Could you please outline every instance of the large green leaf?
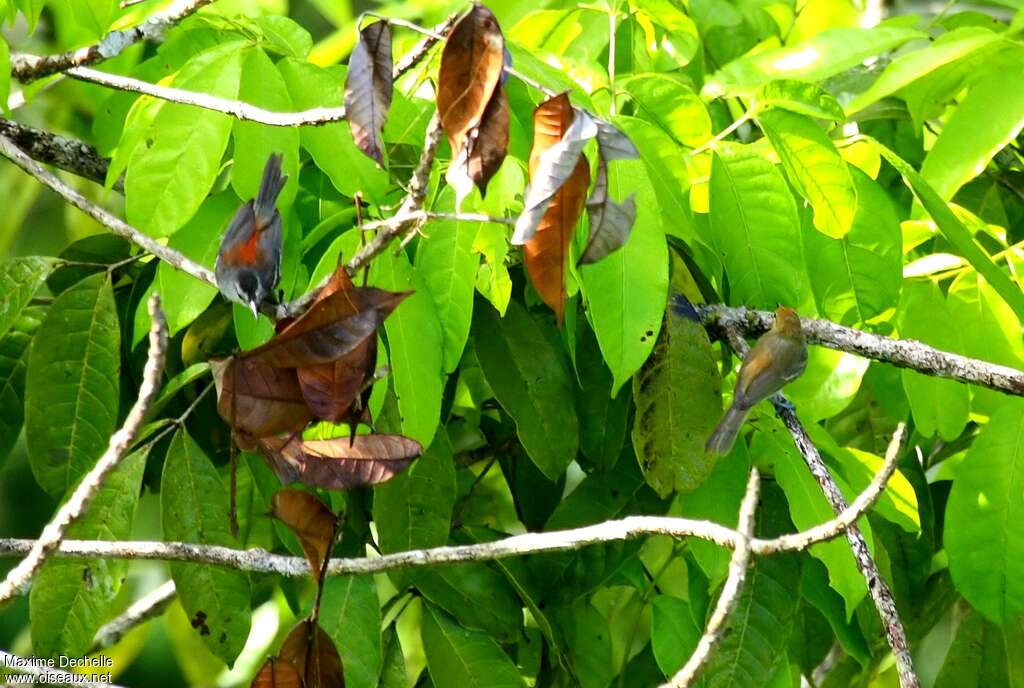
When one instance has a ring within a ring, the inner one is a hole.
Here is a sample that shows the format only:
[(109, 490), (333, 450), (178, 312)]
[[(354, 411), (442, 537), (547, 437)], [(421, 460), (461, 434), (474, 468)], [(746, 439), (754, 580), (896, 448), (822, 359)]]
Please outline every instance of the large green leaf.
[(820, 232), (834, 238), (842, 238), (850, 231), (857, 209), (857, 192), (846, 164), (825, 132), (808, 116), (772, 107), (758, 115), (758, 121), (774, 147), (790, 180), (811, 205), (814, 211), (814, 225)]
[(601, 260), (582, 268), (583, 285), (591, 321), (604, 357), (613, 375), (612, 395), (616, 394), (649, 357), (660, 329), (668, 292), (668, 251), (661, 225), (656, 197), (641, 160), (619, 161), (608, 168), (608, 185), (610, 198), (619, 202), (635, 193), (637, 214), (632, 232), (624, 246)]
[[(126, 212), (129, 222), (152, 237), (170, 236), (194, 214), (211, 189), (220, 171), (221, 158), (227, 146), (233, 121), (229, 115), (184, 104), (169, 103), (160, 108), (143, 139), (135, 149), (129, 162), (125, 180)], [(174, 79), (174, 87), (231, 99), (237, 98), (243, 53), (236, 42), (229, 42), (204, 51), (188, 61)]]
[(429, 605), (424, 605), (421, 631), (431, 682), (438, 688), (514, 688), (524, 684), (513, 663), (494, 640), (482, 633), (465, 630), (444, 612)]
[[(1017, 137), (1024, 126), (1024, 90), (1006, 87), (1006, 71), (999, 70), (974, 84), (946, 123), (921, 166), (921, 176), (929, 182), (940, 197), (949, 200), (962, 185), (979, 174), (997, 153)], [(1021, 51), (1021, 63), (1011, 71), (1024, 72), (1024, 51)]]
[(706, 454), (704, 445), (722, 412), (721, 381), (706, 331), (696, 320), (691, 318), (692, 309), (687, 303), (684, 310), (675, 305), (671, 307), (653, 353), (641, 371), (634, 379), (634, 395), (636, 412), (632, 434), (634, 449), (647, 483), (664, 498), (676, 490), (686, 492), (694, 489), (706, 480), (715, 466), (716, 458)]
[(20, 257), (8, 259), (0, 263), (0, 336), (6, 334), (19, 317), (21, 313), (45, 282), (47, 278), (56, 266), (55, 259), (43, 257)]
[(423, 278), (424, 285), (432, 300), (441, 325), (443, 336), (444, 371), (449, 374), (456, 369), (468, 338), (472, 319), (473, 301), (477, 271), (480, 261), (480, 254), (472, 251), (481, 224), (461, 221), (440, 221), (429, 224), (428, 237), (420, 242), (417, 249), (415, 262), (417, 271)]
[(965, 27), (948, 32), (939, 37), (930, 45), (922, 49), (907, 52), (893, 59), (869, 88), (856, 96), (845, 106), (846, 113), (852, 114), (861, 110), (883, 98), (916, 81), (922, 77), (996, 42), (1004, 39), (998, 34), (980, 27)]
[(414, 290), (385, 321), (391, 374), (400, 412), (402, 433), (426, 446), (431, 444), (440, 421), (443, 384), (442, 331), (431, 296), (424, 285), (422, 272), (413, 268), (405, 254), (394, 255), (389, 251), (375, 258), (371, 270), (371, 284), (394, 291)]
[(1024, 400), (1010, 396), (995, 413), (968, 450), (965, 459), (957, 468), (945, 515), (944, 539), (950, 570), (957, 588), (976, 610), (998, 625), (1009, 622), (1024, 613), (1024, 531), (1020, 527), (1024, 514), (1024, 415)]
[(710, 182), (710, 242), (723, 262), (730, 281), (730, 304), (761, 308), (774, 308), (779, 304), (794, 306), (799, 303), (803, 276), (799, 221), (794, 200), (782, 175), (772, 164), (759, 155), (744, 149), (736, 149), (734, 153), (714, 157)]
[[(238, 120), (233, 124), (234, 140), (231, 179), (232, 185), (239, 197), (246, 200), (256, 197), (264, 166), (269, 156), (276, 153), (283, 154), (282, 170), (289, 179), (278, 200), (278, 208), (289, 208), (299, 186), (299, 153), (300, 129), (293, 127), (275, 127), (255, 122)], [(284, 80), (274, 64), (262, 49), (254, 47), (246, 50), (243, 56), (238, 96), (240, 100), (271, 111), (288, 112), (294, 109)]]
[(325, 582), (319, 617), (319, 624), (335, 643), (342, 660), (346, 688), (376, 688), (383, 661), (381, 630), (381, 615), (376, 585), (372, 576), (331, 576)]
[(857, 194), (857, 209), (850, 231), (840, 239), (830, 238), (804, 225), (803, 239), (805, 256), (811, 287), (821, 315), (842, 324), (859, 326), (898, 304), (902, 278), (902, 252), (900, 224), (891, 200), (885, 190), (857, 168), (850, 169)]
[[(108, 620), (113, 602), (127, 573), (128, 561), (115, 559), (61, 559), (48, 561), (34, 580), (30, 596), (30, 614), (33, 652), (40, 657), (68, 656), (81, 657), (87, 653), (100, 626)], [(83, 516), (71, 526), (68, 532), (68, 539), (121, 541), (130, 538), (148, 452), (144, 449), (127, 456), (105, 480)]]
[(632, 76), (621, 85), (631, 97), (635, 107), (635, 116), (651, 121), (682, 146), (696, 147), (712, 137), (711, 118), (704, 104), (685, 79), (666, 74), (646, 73)]
[(804, 561), (800, 589), (805, 604), (809, 603), (823, 615), (835, 634), (836, 638), (845, 651), (864, 666), (869, 662), (871, 655), (862, 631), (856, 619), (848, 620), (843, 599), (834, 589), (829, 586), (827, 568), (816, 558), (809, 558)]
[(577, 377), (579, 384), (576, 388), (576, 406), (580, 429), (580, 450), (587, 460), (599, 470), (607, 470), (619, 459), (626, 436), (628, 418), (632, 407), (630, 386), (622, 389), (615, 397), (611, 397), (612, 377), (602, 358), (596, 338), (589, 326), (581, 326), (577, 332), (576, 361)]
[(673, 676), (683, 665), (695, 650), (703, 630), (694, 622), (690, 605), (684, 600), (667, 595), (657, 595), (652, 602), (651, 640), (654, 655), (660, 669), (666, 677)]
[[(338, 191), (350, 197), (359, 192), (376, 204), (382, 203), (390, 186), (388, 175), (356, 147), (347, 122), (335, 122), (327, 125), (301, 128), (301, 143), (313, 158), (316, 164), (329, 178)], [(325, 68), (289, 57), (280, 61), (277, 66), (287, 86), (293, 106), (299, 110), (321, 107), (337, 107), (343, 104), (346, 69), (342, 65)]]
[[(948, 441), (956, 438), (966, 425), (970, 408), (969, 387), (953, 380), (933, 377), (911, 370), (901, 371), (904, 386), (918, 432), (927, 437), (937, 434)], [(910, 282), (905, 286), (901, 307), (902, 314), (900, 331), (901, 337), (919, 340), (945, 351), (962, 352), (961, 326), (936, 327), (936, 323), (954, 323), (948, 305), (937, 284), (928, 280)]]
[(474, 330), (476, 352), (485, 377), (499, 402), (516, 423), (519, 438), (533, 462), (550, 480), (556, 480), (576, 456), (579, 444), (578, 422), (574, 406), (571, 382), (563, 357), (523, 307), (513, 300), (502, 319), (490, 308), (476, 308)]
[(447, 566), (434, 570), (420, 570), (412, 573), (412, 581), (423, 597), (453, 615), (466, 628), (485, 632), (490, 636), (502, 643), (513, 642), (521, 633), (523, 622), (522, 606), (512, 585), (503, 574), (485, 563), (472, 563)]
[(1024, 622), (1017, 620), (1002, 627), (992, 624), (974, 610), (956, 608), (959, 617), (952, 643), (944, 658), (934, 684), (935, 688), (984, 688), (990, 686), (1004, 686), (1008, 688), (1021, 688), (1024, 684), (1024, 667), (1020, 651), (1024, 640)]
[(776, 79), (797, 79), (807, 81), (820, 81), (859, 64), (868, 58), (895, 48), (911, 39), (927, 37), (924, 33), (908, 28), (892, 26), (878, 26), (870, 29), (852, 28), (831, 28), (797, 44), (759, 52), (752, 52), (729, 63), (710, 77), (706, 82), (702, 92), (707, 98), (747, 93), (763, 83)]
[(26, 434), (30, 463), (37, 481), (52, 497), (59, 497), (89, 469), (106, 449), (111, 434), (115, 431), (119, 399), (120, 353), (120, 331), (109, 274), (102, 272), (86, 278), (57, 297), (38, 332), (29, 357), (26, 388)]
[(0, 338), (0, 466), (14, 446), (21, 432), (25, 412), (26, 372), (31, 341), (45, 316), (43, 307), (33, 306), (23, 310), (20, 316), (7, 333)]
[[(237, 548), (238, 544), (229, 532), (228, 494), (215, 467), (197, 443), (183, 430), (178, 430), (167, 452), (161, 480), (161, 507), (164, 539)], [(234, 569), (205, 564), (171, 562), (170, 568), (180, 600), (194, 628), (211, 652), (230, 666), (243, 648), (250, 629), (250, 582), (247, 574)]]

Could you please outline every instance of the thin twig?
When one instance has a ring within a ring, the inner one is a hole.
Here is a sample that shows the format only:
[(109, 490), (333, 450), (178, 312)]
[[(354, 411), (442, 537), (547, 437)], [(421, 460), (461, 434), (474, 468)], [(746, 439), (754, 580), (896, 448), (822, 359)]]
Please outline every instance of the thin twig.
[(160, 39), (168, 28), (177, 24), (214, 0), (178, 0), (166, 9), (155, 14), (140, 25), (124, 30), (110, 31), (99, 43), (56, 55), (44, 56), (37, 56), (26, 54), (11, 54), (11, 75), (19, 81), (26, 83), (77, 66), (91, 65), (116, 56), (129, 46), (142, 40)]
[[(94, 147), (79, 140), (65, 137), (48, 131), (32, 127), (0, 117), (0, 136), (6, 137), (33, 159), (42, 163), (52, 165), (60, 169), (101, 184), (105, 182), (108, 167), (110, 161), (99, 154)], [(123, 192), (123, 182), (119, 179), (114, 185), (114, 191)]]
[(90, 654), (95, 653), (112, 646), (119, 642), (127, 633), (136, 627), (160, 615), (174, 600), (178, 596), (173, 580), (168, 580), (135, 602), (122, 614), (100, 628), (95, 634)]
[(427, 35), (420, 41), (401, 59), (395, 65), (393, 69), (393, 80), (397, 80), (423, 60), (430, 50), (442, 37), (447, 36), (451, 29), (462, 15), (461, 13), (453, 13), (443, 22), (433, 28), (430, 35)]
[(740, 506), (737, 526), (739, 537), (729, 563), (728, 574), (713, 612), (700, 639), (694, 652), (681, 669), (665, 684), (665, 688), (687, 688), (692, 685), (709, 659), (715, 647), (722, 639), (726, 623), (737, 604), (745, 582), (747, 569), (751, 554), (750, 543), (754, 528), (755, 514), (759, 492), (759, 475), (756, 468), (752, 468), (750, 474), (745, 494)]
[(70, 526), (83, 515), (97, 494), (103, 482), (119, 464), (140, 430), (149, 406), (159, 389), (166, 351), (167, 327), (158, 296), (154, 293), (148, 304), (152, 325), (149, 337), (150, 346), (138, 397), (121, 428), (110, 439), (107, 449), (94, 466), (84, 477), (41, 534), (24, 560), (12, 569), (0, 586), (0, 606), (16, 595), (32, 578), (52, 551), (59, 546)]

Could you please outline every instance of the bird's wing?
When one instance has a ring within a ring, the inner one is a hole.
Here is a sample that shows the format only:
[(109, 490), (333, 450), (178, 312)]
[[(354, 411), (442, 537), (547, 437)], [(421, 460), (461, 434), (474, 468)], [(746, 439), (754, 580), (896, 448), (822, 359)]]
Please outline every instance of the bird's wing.
[(244, 204), (238, 209), (228, 225), (221, 240), (220, 248), (218, 254), (218, 262), (227, 265), (239, 265), (242, 261), (242, 251), (250, 234), (255, 230), (255, 219), (251, 201)]

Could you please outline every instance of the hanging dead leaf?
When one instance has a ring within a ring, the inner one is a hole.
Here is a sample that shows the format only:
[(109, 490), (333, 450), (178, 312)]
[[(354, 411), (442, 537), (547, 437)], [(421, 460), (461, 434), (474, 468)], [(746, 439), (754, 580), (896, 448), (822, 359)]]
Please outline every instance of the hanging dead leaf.
[(263, 665), (251, 684), (251, 688), (303, 688), (302, 678), (298, 670), (290, 661), (271, 656)]
[(302, 394), (295, 370), (278, 368), (268, 365), (258, 358), (237, 357), (225, 359), (211, 359), (210, 362), (218, 395), (218, 413), (233, 428), (242, 449), (252, 449), (251, 439), (285, 433), (293, 433), (301, 430), (315, 418)]
[(345, 683), (341, 658), (333, 641), (314, 620), (302, 620), (289, 633), (281, 647), (279, 657), (297, 667), (303, 679), (305, 688), (344, 688)]
[(373, 374), (377, 356), (377, 336), (373, 335), (368, 337), (349, 353), (335, 362), (321, 365), (299, 368), (297, 372), (302, 396), (317, 418), (337, 424), (347, 418), (362, 390), (364, 384)]
[(584, 251), (579, 260), (579, 264), (588, 264), (596, 262), (622, 247), (628, 241), (636, 216), (635, 192), (620, 203), (612, 200), (608, 194), (608, 181), (607, 160), (602, 157), (599, 162), (597, 176), (594, 188), (586, 204), (590, 225), (588, 242)]
[[(536, 109), (534, 115), (534, 140), (529, 163), (530, 181), (524, 202), (524, 209), (517, 221), (512, 239), (512, 244), (523, 245), (532, 239), (554, 196), (570, 178), (576, 175), (581, 161), (586, 167), (586, 159), (581, 155), (586, 142), (598, 135), (598, 125), (586, 112), (572, 107), (567, 94), (563, 93), (541, 103)], [(589, 184), (589, 168), (586, 178)]]
[(418, 442), (399, 435), (384, 435), (372, 434), (324, 440), (304, 440), (298, 435), (284, 438), (272, 437), (260, 439), (261, 452), (284, 485), (296, 482), (324, 489), (345, 489), (385, 482), (406, 468), (423, 450)]
[(310, 563), (313, 579), (319, 580), (321, 568), (327, 560), (335, 538), (336, 516), (323, 502), (314, 495), (302, 490), (292, 489), (284, 489), (277, 492), (272, 499), (272, 515), (284, 523), (297, 537)]
[(479, 126), (502, 75), (505, 58), (504, 39), (496, 18), (490, 9), (475, 3), (471, 10), (454, 26), (445, 43), (439, 67), (437, 91), (437, 108), (442, 128), (449, 140), (454, 158), (462, 151), (470, 131)]
[(378, 21), (363, 28), (351, 55), (345, 85), (344, 102), (348, 121), (356, 144), (365, 154), (383, 167), (383, 146), (381, 135), (391, 105), (393, 85), (392, 75), (393, 65), (390, 28), (386, 21)]
[(612, 124), (599, 118), (593, 118), (597, 128), (597, 136), (601, 158), (607, 162), (619, 160), (630, 160), (639, 158), (639, 153), (632, 141), (620, 130)]

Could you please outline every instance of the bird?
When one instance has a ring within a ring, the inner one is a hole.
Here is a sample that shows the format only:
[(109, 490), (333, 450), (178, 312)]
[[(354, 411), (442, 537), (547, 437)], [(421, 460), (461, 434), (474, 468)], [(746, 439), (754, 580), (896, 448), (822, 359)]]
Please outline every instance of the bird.
[(225, 298), (249, 308), (258, 320), (260, 306), (265, 303), (276, 304), (274, 293), (279, 281), (282, 246), (282, 219), (276, 207), (276, 202), (289, 177), (282, 175), (282, 154), (272, 154), (266, 162), (256, 198), (248, 201), (239, 208), (228, 225), (221, 240), (215, 267), (215, 275), (218, 288)]
[(780, 306), (775, 312), (775, 321), (771, 329), (760, 337), (744, 358), (737, 376), (733, 400), (731, 405), (706, 443), (705, 451), (710, 454), (724, 455), (730, 451), (750, 409), (759, 402), (771, 396), (802, 374), (806, 367), (808, 354), (799, 317), (793, 308)]

